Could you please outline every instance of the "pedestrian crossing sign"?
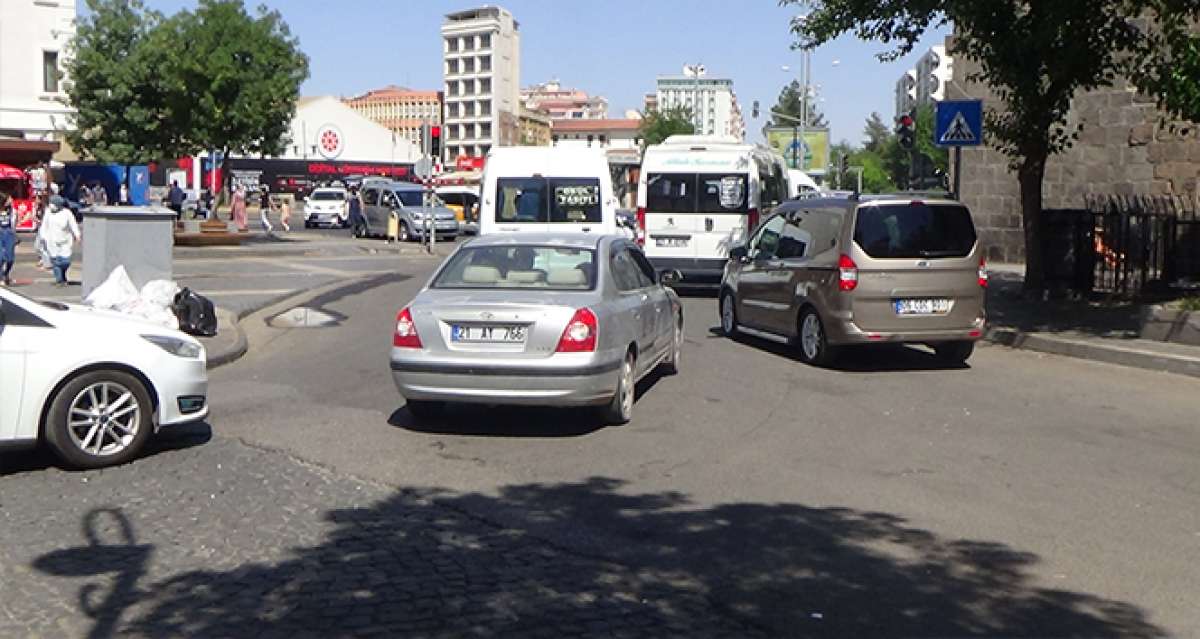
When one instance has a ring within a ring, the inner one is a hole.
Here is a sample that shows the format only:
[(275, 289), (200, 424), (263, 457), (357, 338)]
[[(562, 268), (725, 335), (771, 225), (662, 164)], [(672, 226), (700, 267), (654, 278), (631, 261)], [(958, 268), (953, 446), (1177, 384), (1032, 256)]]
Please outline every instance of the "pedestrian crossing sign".
[(944, 147), (955, 146), (973, 146), (982, 144), (982, 100), (945, 100), (937, 104), (936, 123), (934, 138), (935, 145)]

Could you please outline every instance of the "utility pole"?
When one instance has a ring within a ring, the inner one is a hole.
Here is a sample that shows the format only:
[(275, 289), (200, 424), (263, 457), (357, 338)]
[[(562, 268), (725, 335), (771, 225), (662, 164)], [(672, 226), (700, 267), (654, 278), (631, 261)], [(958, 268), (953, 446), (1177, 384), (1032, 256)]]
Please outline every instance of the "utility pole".
[(806, 136), (806, 129), (809, 116), (808, 106), (811, 78), (811, 51), (807, 48), (803, 50), (803, 68), (801, 116), (801, 120), (799, 124), (799, 129), (800, 145), (798, 151), (799, 157), (797, 161), (797, 169), (805, 170), (805, 161), (807, 145)]

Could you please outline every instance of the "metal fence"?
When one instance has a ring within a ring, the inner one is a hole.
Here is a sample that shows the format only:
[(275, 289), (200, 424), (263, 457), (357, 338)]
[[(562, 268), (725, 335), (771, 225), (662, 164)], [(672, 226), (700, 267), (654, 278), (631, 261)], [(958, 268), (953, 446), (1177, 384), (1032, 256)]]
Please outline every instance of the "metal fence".
[(1045, 259), (1047, 285), (1088, 293), (1100, 293), (1126, 297), (1167, 294), (1200, 287), (1200, 214), (1193, 199), (1171, 196), (1122, 196), (1105, 195), (1085, 197), (1086, 208), (1045, 210), (1043, 220), (1043, 254)]

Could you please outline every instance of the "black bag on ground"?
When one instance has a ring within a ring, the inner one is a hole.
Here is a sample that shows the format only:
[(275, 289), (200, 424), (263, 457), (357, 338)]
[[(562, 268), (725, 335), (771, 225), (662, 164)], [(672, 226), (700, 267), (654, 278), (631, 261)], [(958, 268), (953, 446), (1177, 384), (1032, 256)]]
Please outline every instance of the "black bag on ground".
[(178, 320), (180, 330), (191, 335), (209, 337), (217, 335), (218, 325), (213, 303), (207, 298), (185, 287), (175, 296), (172, 309)]

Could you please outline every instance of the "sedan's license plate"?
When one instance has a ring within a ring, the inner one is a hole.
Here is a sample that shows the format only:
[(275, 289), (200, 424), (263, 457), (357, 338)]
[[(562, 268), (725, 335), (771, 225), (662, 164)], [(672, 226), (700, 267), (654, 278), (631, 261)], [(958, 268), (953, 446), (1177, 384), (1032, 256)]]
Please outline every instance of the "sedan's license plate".
[(512, 343), (520, 343), (525, 341), (527, 330), (526, 326), (479, 326), (451, 325), (451, 341), (456, 342)]
[(934, 315), (945, 314), (949, 312), (951, 305), (951, 300), (942, 298), (918, 298), (914, 299), (898, 299), (894, 300), (894, 308), (897, 315)]
[(688, 246), (688, 239), (681, 237), (656, 237), (655, 239), (656, 247), (663, 248), (684, 248)]

